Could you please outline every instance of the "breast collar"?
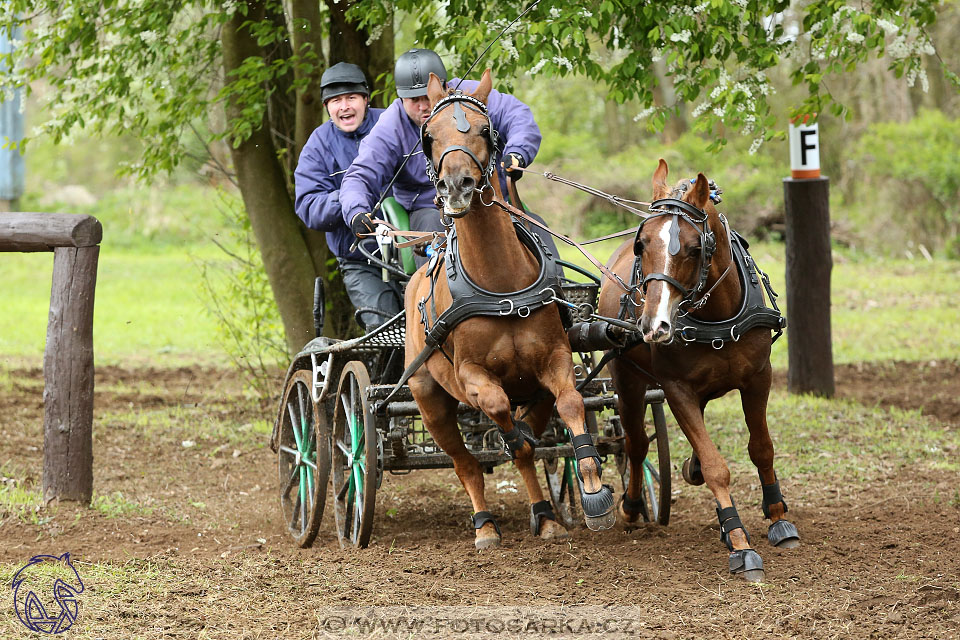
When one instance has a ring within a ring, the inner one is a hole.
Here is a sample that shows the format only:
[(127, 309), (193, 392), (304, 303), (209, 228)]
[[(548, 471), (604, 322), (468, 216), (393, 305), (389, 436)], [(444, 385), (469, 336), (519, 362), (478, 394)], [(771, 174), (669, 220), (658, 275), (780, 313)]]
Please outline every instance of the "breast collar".
[[(518, 291), (504, 293), (488, 291), (473, 281), (465, 270), (459, 255), (459, 248), (455, 225), (448, 228), (446, 244), (447, 249), (442, 255), (452, 301), (451, 305), (438, 316), (436, 311), (434, 289), (439, 273), (439, 255), (428, 268), (428, 274), (431, 279), (431, 290), (429, 296), (418, 303), (426, 338), (427, 347), (434, 349), (441, 345), (455, 326), (466, 319), (475, 316), (526, 317), (535, 309), (553, 303), (561, 294), (559, 275), (556, 259), (539, 237), (532, 233), (517, 218), (511, 218), (518, 238), (534, 255), (540, 266), (538, 277), (532, 284)], [(429, 302), (431, 309), (426, 309)]]
[[(727, 341), (737, 342), (743, 334), (756, 327), (765, 327), (774, 331), (773, 341), (779, 338), (786, 326), (786, 320), (782, 315), (776, 303), (777, 294), (772, 288), (768, 275), (760, 270), (747, 250), (748, 242), (735, 231), (731, 230), (730, 237), (732, 252), (744, 295), (738, 313), (730, 319), (714, 322), (701, 320), (689, 314), (677, 314), (675, 334), (683, 344), (707, 343), (720, 350)], [(636, 316), (636, 306), (630, 303), (628, 296), (623, 296), (621, 302), (621, 316), (629, 306)], [(634, 267), (634, 280), (638, 270)], [(770, 307), (765, 303), (769, 299)]]

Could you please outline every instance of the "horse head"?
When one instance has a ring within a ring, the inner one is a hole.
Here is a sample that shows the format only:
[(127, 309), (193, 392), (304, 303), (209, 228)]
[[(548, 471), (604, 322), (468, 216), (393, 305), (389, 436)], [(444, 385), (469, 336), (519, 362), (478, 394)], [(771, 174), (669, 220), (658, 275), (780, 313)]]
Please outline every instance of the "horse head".
[(653, 202), (651, 206), (652, 215), (643, 222), (637, 233), (634, 245), (634, 254), (639, 257), (640, 281), (644, 299), (640, 327), (644, 340), (649, 343), (668, 343), (673, 340), (677, 313), (682, 306), (695, 303), (697, 295), (702, 295), (709, 278), (719, 230), (723, 228), (711, 199), (710, 183), (701, 172), (695, 180), (683, 180), (671, 189), (666, 182), (669, 167), (661, 158), (653, 177)]
[(436, 186), (438, 195), (442, 199), (444, 212), (449, 217), (461, 217), (467, 214), (475, 193), (494, 188), (490, 180), (495, 170), (496, 134), (487, 111), (486, 102), (492, 87), (490, 70), (486, 69), (476, 90), (470, 95), (454, 90), (445, 90), (442, 82), (435, 74), (431, 73), (427, 89), (432, 111), (430, 117), (421, 127), (421, 141), (427, 164), (427, 173)]
[[(15, 610), (21, 622), (29, 629), (46, 633), (59, 633), (72, 625), (78, 614), (78, 606), (76, 596), (83, 592), (85, 588), (78, 572), (71, 562), (69, 553), (65, 553), (60, 556), (42, 555), (34, 556), (29, 563), (20, 569), (14, 577), (11, 586), (14, 592)], [(51, 595), (53, 602), (51, 607)]]

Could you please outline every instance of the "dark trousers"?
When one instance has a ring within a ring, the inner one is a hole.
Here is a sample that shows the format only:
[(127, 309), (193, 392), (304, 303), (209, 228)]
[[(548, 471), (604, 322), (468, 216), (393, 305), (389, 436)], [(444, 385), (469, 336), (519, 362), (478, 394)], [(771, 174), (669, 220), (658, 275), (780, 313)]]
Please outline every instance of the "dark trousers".
[[(384, 282), (381, 269), (366, 262), (338, 259), (339, 266), (349, 298), (354, 307), (360, 311), (358, 322), (367, 330), (377, 327), (402, 310), (403, 294), (395, 281)], [(376, 309), (380, 313), (374, 313), (363, 309)]]

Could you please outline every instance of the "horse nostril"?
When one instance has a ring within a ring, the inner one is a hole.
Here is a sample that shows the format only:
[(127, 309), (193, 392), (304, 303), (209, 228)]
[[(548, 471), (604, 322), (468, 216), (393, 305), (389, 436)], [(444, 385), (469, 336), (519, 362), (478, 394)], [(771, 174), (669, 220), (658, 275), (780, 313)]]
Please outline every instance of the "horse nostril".
[(661, 321), (657, 328), (657, 335), (669, 335), (671, 328), (671, 324), (666, 321)]
[(467, 176), (467, 177), (463, 178), (462, 182), (461, 187), (463, 191), (472, 191), (476, 186), (476, 180), (471, 177)]
[(437, 192), (442, 196), (447, 196), (449, 193), (449, 186), (447, 185), (446, 178), (443, 178), (437, 181)]

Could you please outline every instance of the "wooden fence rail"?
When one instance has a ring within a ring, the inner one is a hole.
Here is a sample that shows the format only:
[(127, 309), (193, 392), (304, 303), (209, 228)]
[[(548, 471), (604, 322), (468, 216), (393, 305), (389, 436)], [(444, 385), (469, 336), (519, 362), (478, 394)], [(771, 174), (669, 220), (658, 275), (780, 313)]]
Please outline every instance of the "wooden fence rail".
[(85, 215), (13, 212), (0, 214), (0, 252), (24, 252), (53, 251), (54, 263), (44, 362), (44, 462), (42, 486), (44, 500), (63, 499), (90, 503), (93, 488), (92, 424), (93, 420), (94, 369), (93, 348), (93, 312), (100, 242), (102, 238), (102, 226), (96, 218)]

